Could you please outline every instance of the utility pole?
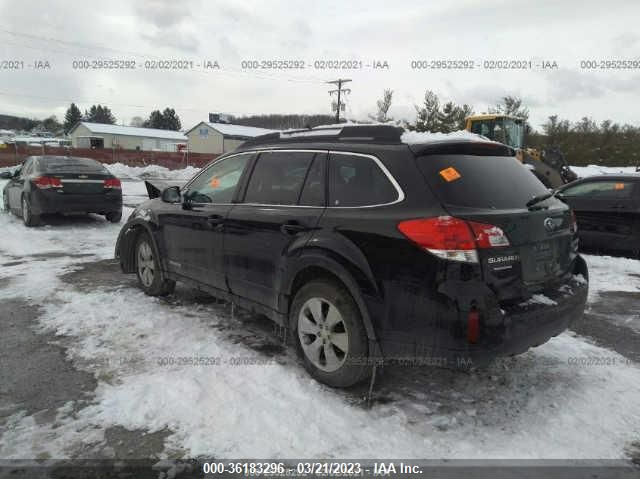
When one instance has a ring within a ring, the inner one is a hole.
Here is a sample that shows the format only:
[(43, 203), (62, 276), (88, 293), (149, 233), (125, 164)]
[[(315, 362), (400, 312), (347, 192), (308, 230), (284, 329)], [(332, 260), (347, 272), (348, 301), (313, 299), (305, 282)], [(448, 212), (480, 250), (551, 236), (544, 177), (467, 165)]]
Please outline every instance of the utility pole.
[(351, 90), (347, 88), (343, 89), (342, 87), (343, 83), (351, 82), (351, 79), (337, 79), (339, 80), (329, 81), (326, 83), (337, 85), (337, 89), (331, 90), (329, 92), (330, 95), (337, 93), (336, 116), (336, 123), (340, 123), (340, 109), (342, 105), (341, 98), (341, 93), (350, 94)]

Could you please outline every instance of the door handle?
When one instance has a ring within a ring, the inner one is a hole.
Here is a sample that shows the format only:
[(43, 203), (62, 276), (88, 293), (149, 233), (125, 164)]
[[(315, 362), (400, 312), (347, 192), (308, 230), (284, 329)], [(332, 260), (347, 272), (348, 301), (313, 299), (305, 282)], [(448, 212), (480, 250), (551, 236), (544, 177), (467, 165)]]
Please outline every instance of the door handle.
[(615, 209), (626, 209), (626, 206), (624, 205), (619, 204), (612, 207)]
[(213, 226), (221, 225), (225, 220), (224, 216), (218, 215), (212, 215), (207, 218), (207, 223)]
[(292, 235), (301, 232), (307, 231), (309, 228), (295, 221), (291, 221), (283, 224), (280, 228), (284, 234)]

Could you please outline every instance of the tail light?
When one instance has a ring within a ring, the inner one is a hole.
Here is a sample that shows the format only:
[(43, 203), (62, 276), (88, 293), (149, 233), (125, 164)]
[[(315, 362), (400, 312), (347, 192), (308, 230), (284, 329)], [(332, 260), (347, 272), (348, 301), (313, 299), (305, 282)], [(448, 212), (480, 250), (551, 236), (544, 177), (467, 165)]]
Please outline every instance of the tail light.
[(60, 179), (55, 177), (41, 176), (33, 179), (33, 183), (40, 189), (61, 188), (63, 187), (62, 183)]
[(121, 182), (119, 179), (115, 178), (104, 179), (104, 188), (109, 189), (121, 189)]
[(574, 234), (577, 232), (578, 227), (577, 223), (577, 219), (574, 211), (572, 209), (571, 211), (570, 230), (571, 233)]
[(404, 221), (398, 224), (398, 229), (409, 239), (422, 248), (441, 258), (449, 260), (478, 263), (478, 257), (477, 250), (510, 245), (507, 237), (501, 228), (493, 225), (463, 220), (449, 216), (442, 216), (434, 218), (416, 219)]

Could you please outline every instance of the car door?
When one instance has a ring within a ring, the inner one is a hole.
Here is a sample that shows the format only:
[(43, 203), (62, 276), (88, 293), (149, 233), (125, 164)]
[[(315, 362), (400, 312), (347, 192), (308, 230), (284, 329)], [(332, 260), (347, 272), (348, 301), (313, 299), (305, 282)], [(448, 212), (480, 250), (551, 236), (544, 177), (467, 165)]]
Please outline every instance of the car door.
[(9, 184), (9, 189), (8, 194), (10, 207), (15, 213), (21, 212), (22, 205), (21, 204), (21, 199), (24, 188), (25, 180), (31, 173), (33, 167), (34, 159), (30, 157), (24, 161), (22, 166), (16, 173)]
[(310, 239), (325, 208), (325, 176), (327, 157), (327, 151), (277, 150), (260, 153), (255, 160), (245, 191), (243, 201), (233, 207), (225, 225), (225, 260), (229, 285), (231, 292), (276, 310), (281, 287), (282, 274), (290, 257)]
[(571, 206), (575, 213), (578, 221), (578, 231), (582, 245), (589, 248), (608, 249), (629, 249), (633, 242), (633, 225), (635, 213), (634, 191), (636, 184), (632, 179), (620, 178), (595, 178), (587, 180), (566, 188), (561, 191), (562, 198)]
[(212, 164), (186, 185), (183, 191), (183, 199), (181, 203), (171, 204), (163, 204), (158, 214), (158, 219), (161, 229), (162, 241), (169, 271), (189, 279), (220, 289), (227, 290), (222, 258), (224, 221), (232, 207), (237, 188), (246, 167), (250, 162), (252, 154), (245, 153), (230, 156)]

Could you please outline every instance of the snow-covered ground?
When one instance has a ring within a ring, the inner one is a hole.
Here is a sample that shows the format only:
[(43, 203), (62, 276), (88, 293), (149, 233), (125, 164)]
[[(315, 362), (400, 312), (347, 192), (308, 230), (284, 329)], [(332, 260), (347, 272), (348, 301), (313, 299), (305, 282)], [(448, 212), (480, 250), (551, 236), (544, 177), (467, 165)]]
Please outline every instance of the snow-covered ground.
[[(66, 355), (79, 368), (92, 372), (99, 382), (90, 406), (81, 408), (74, 400), (58, 410), (55, 418), (46, 421), (19, 411), (8, 418), (0, 435), (0, 458), (67, 457), (89, 445), (103, 442), (106, 428), (119, 425), (131, 430), (171, 431), (165, 443), (165, 455), (282, 458), (306, 457), (501, 458), (623, 458), (625, 447), (640, 437), (640, 366), (569, 331), (519, 357), (501, 362), (477, 374), (431, 369), (391, 372), (380, 380), (379, 393), (387, 399), (366, 410), (357, 394), (329, 389), (312, 380), (289, 352), (270, 355), (251, 345), (273, 340), (256, 319), (243, 313), (232, 317), (228, 306), (185, 301), (172, 303), (152, 298), (125, 284), (82, 289), (64, 281), (61, 276), (98, 260), (111, 258), (119, 227), (96, 217), (37, 228), (25, 228), (17, 217), (0, 213), (0, 301), (17, 297), (42, 307), (36, 328), (68, 338)], [(640, 261), (618, 258), (588, 256), (593, 302), (601, 291), (640, 291)], [(218, 365), (165, 365), (168, 358), (214, 358)], [(573, 365), (573, 358), (604, 358), (612, 358), (616, 365), (584, 367)], [(125, 194), (135, 198), (142, 182), (124, 181)], [(128, 167), (119, 167), (120, 176), (139, 177)], [(236, 365), (244, 359), (256, 364)], [(136, 358), (124, 363), (117, 358)]]

